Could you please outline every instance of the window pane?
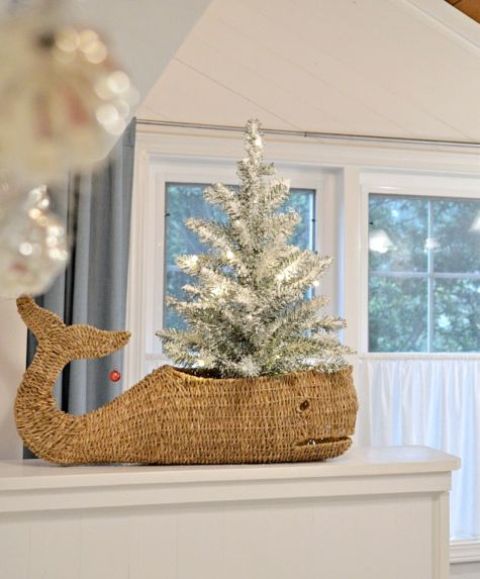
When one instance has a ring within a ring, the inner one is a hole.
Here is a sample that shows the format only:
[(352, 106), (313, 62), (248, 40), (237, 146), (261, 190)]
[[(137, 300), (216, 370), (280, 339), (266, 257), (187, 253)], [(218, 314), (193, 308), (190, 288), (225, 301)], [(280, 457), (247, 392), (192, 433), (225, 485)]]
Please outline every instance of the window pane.
[[(370, 292), (369, 309), (370, 335), (369, 339), (370, 351), (404, 351), (447, 352), (480, 351), (479, 326), (480, 296), (479, 290), (480, 258), (480, 199), (371, 195), (369, 201), (369, 278)], [(408, 338), (411, 327), (418, 331), (418, 339), (413, 342)], [(405, 331), (406, 336), (394, 336)]]
[(428, 200), (414, 197), (406, 197), (379, 195), (370, 195), (369, 202), (369, 267), (371, 271), (398, 272), (425, 272), (427, 268), (427, 254), (425, 250), (425, 242), (428, 236)]
[(292, 189), (292, 194), (281, 209), (283, 211), (290, 209), (297, 211), (300, 216), (300, 221), (290, 242), (291, 243), (305, 249), (314, 249), (315, 245), (315, 223), (314, 219), (315, 213), (315, 191), (302, 189)]
[[(204, 201), (203, 194), (206, 184), (166, 183), (165, 263), (165, 294), (183, 298), (182, 286), (193, 281), (190, 277), (180, 271), (176, 264), (176, 257), (183, 254), (196, 254), (204, 252), (209, 249), (199, 242), (197, 236), (185, 226), (185, 220), (191, 217), (220, 220), (225, 220), (226, 216), (221, 210)], [(300, 221), (291, 242), (303, 248), (314, 249), (314, 239), (315, 191), (307, 189), (292, 189), (290, 198), (280, 210), (292, 208), (300, 213)], [(183, 323), (180, 317), (170, 308), (164, 306), (164, 328), (181, 328)]]
[[(165, 294), (168, 296), (174, 296), (180, 298), (184, 298), (184, 293), (181, 288), (188, 283), (192, 281), (191, 277), (180, 271), (178, 267), (171, 268), (167, 271), (165, 289)], [(180, 315), (179, 316), (173, 308), (164, 306), (164, 320), (163, 324), (165, 328), (171, 328), (184, 329), (185, 325), (184, 321)]]
[(434, 312), (435, 322), (433, 350), (439, 352), (474, 352), (480, 350), (480, 280), (470, 279), (436, 279), (434, 289)]
[(204, 246), (199, 242), (197, 236), (185, 226), (185, 220), (192, 217), (221, 220), (225, 218), (224, 214), (216, 207), (207, 203), (203, 200), (203, 191), (207, 185), (199, 184), (189, 184), (167, 183), (166, 188), (166, 264), (176, 269), (175, 259), (178, 255), (187, 254), (196, 254), (205, 250)]
[(425, 351), (427, 347), (427, 319), (428, 315), (427, 302), (427, 283), (426, 279), (406, 278), (397, 278), (371, 275), (369, 282), (369, 351), (374, 352), (418, 352)]
[(436, 272), (448, 272), (452, 273), (459, 272), (480, 273), (480, 200), (448, 199), (432, 200), (432, 210), (433, 218), (432, 235), (435, 246), (434, 257), (434, 268)]

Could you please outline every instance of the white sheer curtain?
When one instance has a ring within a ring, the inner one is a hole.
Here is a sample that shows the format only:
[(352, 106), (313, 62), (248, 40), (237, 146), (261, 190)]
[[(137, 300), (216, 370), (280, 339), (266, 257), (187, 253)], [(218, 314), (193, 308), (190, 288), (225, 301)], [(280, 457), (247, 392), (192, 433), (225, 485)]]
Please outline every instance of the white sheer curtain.
[(364, 399), (369, 407), (369, 438), (372, 446), (413, 445), (424, 445), (437, 448), (461, 457), (463, 467), (453, 475), (453, 487), (451, 499), (451, 539), (480, 539), (480, 357), (407, 357), (400, 355), (374, 356), (362, 358), (359, 364), (359, 376), (365, 395)]

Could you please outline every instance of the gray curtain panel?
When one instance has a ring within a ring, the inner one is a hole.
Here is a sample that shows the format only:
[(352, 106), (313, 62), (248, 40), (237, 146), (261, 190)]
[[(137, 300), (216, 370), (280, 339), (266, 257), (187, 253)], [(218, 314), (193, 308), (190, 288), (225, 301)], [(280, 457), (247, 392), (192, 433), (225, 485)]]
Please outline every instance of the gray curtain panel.
[[(91, 324), (100, 328), (110, 330), (125, 329), (126, 301), (133, 170), (135, 127), (134, 119), (112, 152), (107, 163), (95, 173), (70, 178), (65, 190), (52, 193), (56, 211), (64, 215), (72, 243), (72, 254), (70, 263), (66, 271), (46, 294), (37, 299), (38, 303), (56, 313), (68, 324)], [(123, 352), (117, 352), (107, 358), (89, 361), (75, 361), (66, 368), (56, 386), (56, 397), (60, 408), (72, 414), (82, 414), (105, 404), (120, 394), (123, 386), (122, 381), (114, 382), (110, 379), (111, 370), (118, 370), (122, 375)], [(36, 340), (29, 334), (28, 361), (32, 359)]]

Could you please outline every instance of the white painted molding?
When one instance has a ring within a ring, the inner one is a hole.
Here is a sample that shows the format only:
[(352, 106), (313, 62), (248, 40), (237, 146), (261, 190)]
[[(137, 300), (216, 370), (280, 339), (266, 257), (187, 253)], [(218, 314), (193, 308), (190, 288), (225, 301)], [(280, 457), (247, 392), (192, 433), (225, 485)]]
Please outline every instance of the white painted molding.
[[(326, 140), (293, 136), (265, 135), (265, 141), (269, 159), (273, 159), (278, 163), (283, 163), (306, 167), (327, 167), (331, 169), (338, 169), (347, 165), (367, 169), (407, 172), (417, 171), (447, 174), (464, 173), (478, 176), (479, 168), (479, 151), (477, 146), (460, 145), (400, 143), (385, 144), (363, 143), (346, 138), (337, 142)], [(163, 160), (179, 158), (196, 159), (201, 158), (206, 162), (220, 158), (236, 161), (243, 156), (242, 140), (237, 132), (207, 130), (176, 127), (166, 127), (139, 125), (137, 129), (137, 144)]]
[(0, 514), (9, 513), (53, 511), (65, 509), (76, 509), (221, 502), (323, 497), (335, 497), (378, 495), (403, 495), (407, 493), (446, 493), (450, 488), (451, 471), (459, 467), (460, 459), (434, 449), (413, 447), (357, 448), (334, 460), (323, 463), (303, 463), (260, 465), (178, 466), (163, 467), (147, 466), (94, 466), (62, 468), (36, 460), (0, 462)]
[(476, 562), (480, 561), (480, 540), (473, 540), (471, 541), (452, 541), (450, 544), (450, 563), (454, 564), (463, 563)]

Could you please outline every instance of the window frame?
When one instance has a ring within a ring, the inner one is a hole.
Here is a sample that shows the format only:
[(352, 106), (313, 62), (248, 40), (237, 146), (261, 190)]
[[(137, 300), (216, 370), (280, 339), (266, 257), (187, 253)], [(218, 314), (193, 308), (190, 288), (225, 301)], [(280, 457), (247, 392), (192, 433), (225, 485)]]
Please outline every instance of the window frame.
[[(203, 187), (203, 190), (208, 187), (211, 183), (189, 182), (184, 181), (180, 182), (166, 181), (163, 184), (163, 194), (165, 198), (164, 205), (165, 203), (164, 218), (162, 224), (164, 229), (163, 240), (164, 245), (163, 252), (163, 276), (161, 292), (164, 297), (163, 301), (162, 320), (162, 328), (165, 329), (164, 319), (167, 311), (165, 289), (167, 285), (169, 271), (181, 272), (181, 269), (175, 264), (170, 271), (167, 261), (167, 254), (168, 246), (167, 233), (168, 229), (167, 224), (167, 220), (171, 217), (168, 207), (168, 186), (173, 185)], [(311, 250), (317, 252), (319, 214), (317, 209), (318, 201), (318, 190), (311, 188), (299, 187), (292, 183), (290, 190), (303, 191), (313, 193), (312, 206), (313, 207), (312, 218), (308, 226), (309, 230), (308, 236), (309, 241), (312, 245)], [(311, 288), (312, 296), (319, 293), (317, 288)], [(228, 187), (232, 187), (232, 184), (224, 182), (222, 183)]]
[(369, 352), (369, 316), (368, 312), (369, 300), (369, 200), (370, 195), (410, 196), (420, 198), (434, 198), (471, 199), (480, 200), (480, 190), (477, 179), (473, 179), (469, 176), (456, 176), (440, 177), (436, 175), (428, 175), (402, 174), (386, 172), (378, 173), (371, 173), (367, 172), (362, 175), (361, 182), (361, 248), (360, 252), (361, 272), (361, 283), (362, 291), (359, 305), (361, 314), (361, 331), (359, 335), (360, 357), (381, 359), (396, 358), (433, 359), (471, 359), (480, 357), (480, 351), (474, 352)]
[[(154, 333), (163, 327), (165, 291), (165, 233), (166, 183), (204, 183), (215, 182), (234, 183), (238, 182), (235, 162), (228, 158), (203, 156), (199, 157), (174, 157), (168, 158), (152, 153), (141, 158), (142, 169), (136, 168), (139, 173), (135, 189), (142, 189), (142, 199), (134, 204), (132, 215), (131, 265), (135, 264), (136, 268), (131, 268), (129, 278), (129, 293), (127, 316), (129, 327), (133, 329), (132, 339), (126, 353), (125, 375), (127, 384), (135, 383), (154, 367), (171, 362), (158, 346), (159, 340)], [(305, 167), (292, 163), (275, 162), (279, 176), (289, 179), (292, 187), (315, 190), (315, 223), (314, 242), (316, 250), (329, 255), (334, 244), (332, 224), (322, 224), (321, 216), (331, 214), (335, 196), (335, 190), (323, 169)], [(335, 269), (314, 292), (335, 296), (338, 276)], [(157, 306), (157, 316), (148, 317), (145, 312), (153, 312)], [(337, 308), (337, 300), (332, 300), (331, 308)], [(161, 246), (160, 252), (154, 250)], [(158, 222), (159, 215), (164, 217)], [(152, 272), (152, 278), (147, 272)]]

